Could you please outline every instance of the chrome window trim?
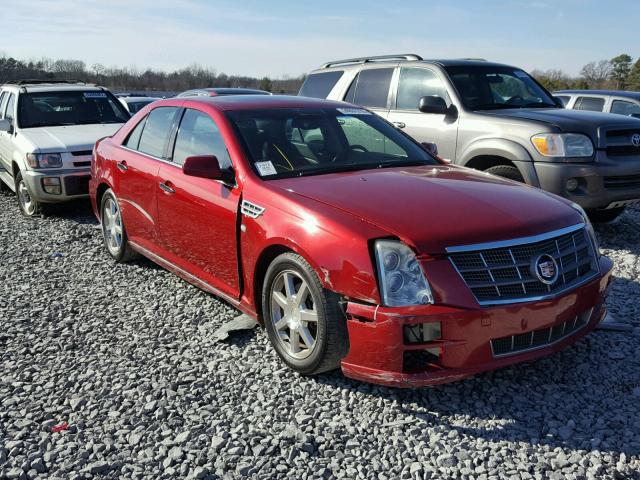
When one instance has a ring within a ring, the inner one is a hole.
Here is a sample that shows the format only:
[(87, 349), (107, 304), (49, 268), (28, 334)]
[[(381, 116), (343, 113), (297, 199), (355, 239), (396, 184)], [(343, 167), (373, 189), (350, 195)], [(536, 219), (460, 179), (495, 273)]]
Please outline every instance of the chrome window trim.
[(521, 237), (508, 240), (465, 245), (449, 247), (445, 249), (447, 253), (458, 253), (472, 251), (510, 247), (531, 243), (535, 243), (566, 234), (585, 228), (585, 223), (580, 223), (572, 226), (536, 235), (525, 237)]

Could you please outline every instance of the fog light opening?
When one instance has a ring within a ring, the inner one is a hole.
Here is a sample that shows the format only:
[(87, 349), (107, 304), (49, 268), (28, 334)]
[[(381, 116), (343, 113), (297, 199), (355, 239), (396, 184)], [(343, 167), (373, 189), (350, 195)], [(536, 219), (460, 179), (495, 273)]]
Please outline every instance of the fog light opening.
[(442, 339), (441, 338), (441, 324), (436, 322), (437, 323), (428, 323), (405, 325), (403, 331), (404, 339), (404, 343), (411, 345), (427, 343)]
[(42, 181), (43, 188), (46, 193), (57, 195), (61, 195), (61, 183), (59, 177), (44, 177)]
[(440, 349), (436, 347), (437, 348), (429, 348), (422, 350), (413, 350), (405, 351), (403, 357), (403, 371), (410, 374), (442, 370), (440, 363)]
[(579, 187), (580, 186), (580, 182), (578, 178), (569, 178), (566, 183), (566, 187), (567, 191), (572, 192), (576, 191)]

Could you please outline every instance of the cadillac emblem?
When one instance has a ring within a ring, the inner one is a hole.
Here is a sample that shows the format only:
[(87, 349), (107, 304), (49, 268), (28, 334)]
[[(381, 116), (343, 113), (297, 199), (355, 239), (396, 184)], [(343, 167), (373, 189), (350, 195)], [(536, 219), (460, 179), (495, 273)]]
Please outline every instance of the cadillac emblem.
[(543, 283), (549, 285), (555, 283), (559, 275), (559, 270), (555, 259), (550, 254), (541, 254), (532, 263), (531, 267), (532, 273), (537, 278)]

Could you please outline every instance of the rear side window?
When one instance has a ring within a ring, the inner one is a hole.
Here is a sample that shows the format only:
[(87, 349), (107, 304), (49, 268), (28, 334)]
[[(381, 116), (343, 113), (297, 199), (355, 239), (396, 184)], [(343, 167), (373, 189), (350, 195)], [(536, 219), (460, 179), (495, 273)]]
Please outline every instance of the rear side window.
[(611, 113), (626, 115), (628, 116), (633, 115), (640, 115), (640, 105), (630, 102), (619, 100), (615, 100), (612, 105), (611, 109)]
[(343, 74), (343, 71), (331, 71), (329, 72), (315, 73), (308, 76), (301, 88), (298, 94), (299, 96), (303, 96), (315, 98), (326, 98)]
[(127, 147), (134, 150), (138, 150), (141, 136), (147, 117), (144, 117), (133, 130), (132, 130), (124, 144)]
[(168, 139), (177, 109), (176, 107), (160, 107), (151, 111), (148, 117), (140, 138), (138, 151), (155, 157), (162, 158), (164, 153), (165, 145)]
[(6, 92), (2, 92), (0, 95), (0, 119), (3, 118), (4, 108), (3, 109), (5, 100), (8, 95)]
[(13, 94), (9, 94), (9, 96), (4, 116), (4, 118), (10, 121), (13, 121), (14, 117), (15, 105), (15, 95)]
[(387, 104), (389, 89), (393, 72), (393, 68), (383, 68), (379, 69), (369, 69), (361, 71), (351, 85), (346, 95), (344, 100), (349, 102), (368, 107), (377, 108), (386, 108)]
[(187, 109), (180, 124), (174, 147), (173, 160), (177, 164), (182, 165), (187, 157), (192, 156), (197, 156), (212, 155), (216, 156), (222, 168), (230, 166), (231, 162), (221, 134), (214, 120), (208, 115), (202, 112), (192, 109)]
[(576, 101), (574, 108), (578, 110), (595, 111), (603, 111), (605, 100), (604, 98), (590, 97), (579, 97)]
[(422, 68), (401, 68), (398, 89), (396, 105), (396, 109), (417, 110), (420, 99), (424, 96), (439, 96), (448, 102), (448, 96), (442, 82), (433, 71)]

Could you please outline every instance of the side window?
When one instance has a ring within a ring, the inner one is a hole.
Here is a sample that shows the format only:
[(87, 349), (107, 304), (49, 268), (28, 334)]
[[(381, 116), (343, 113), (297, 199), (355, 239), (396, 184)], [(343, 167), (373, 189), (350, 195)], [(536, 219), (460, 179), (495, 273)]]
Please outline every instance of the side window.
[(611, 113), (626, 115), (628, 116), (633, 115), (640, 115), (640, 105), (630, 102), (619, 100), (614, 100), (611, 109)]
[(4, 118), (4, 103), (8, 95), (6, 92), (2, 92), (0, 95), (0, 119)]
[(434, 72), (430, 70), (422, 68), (401, 68), (396, 104), (396, 109), (417, 110), (420, 98), (424, 96), (439, 96), (448, 102), (448, 97), (444, 85)]
[(597, 111), (603, 111), (605, 100), (604, 98), (590, 97), (579, 97), (576, 101), (574, 108), (578, 110)]
[[(355, 81), (353, 100), (346, 100), (363, 106), (377, 108), (386, 108), (390, 84), (394, 68), (382, 68), (380, 69), (372, 69), (362, 70)], [(347, 97), (350, 95), (348, 91)]]
[(176, 139), (173, 155), (173, 161), (181, 166), (187, 157), (191, 156), (210, 155), (216, 155), (222, 169), (231, 166), (231, 161), (221, 134), (215, 122), (208, 114), (192, 109), (187, 109), (182, 118)]
[(141, 120), (138, 124), (130, 133), (124, 144), (127, 147), (134, 150), (138, 150), (141, 136), (148, 116)]
[(15, 105), (15, 95), (13, 94), (9, 94), (9, 95), (4, 115), (4, 118), (10, 121), (13, 121), (14, 117)]
[(332, 71), (330, 72), (325, 72), (312, 74), (307, 77), (300, 90), (298, 95), (303, 96), (317, 98), (326, 98), (343, 74), (343, 71)]
[(559, 95), (555, 95), (555, 98), (559, 99), (562, 103), (564, 107), (566, 107), (571, 97), (569, 96)]
[(359, 73), (353, 80), (349, 87), (349, 88), (346, 93), (344, 99), (344, 101), (351, 103), (353, 103), (355, 98), (355, 92), (357, 84), (359, 77)]
[(171, 130), (172, 125), (177, 109), (176, 107), (158, 107), (150, 112), (140, 138), (138, 150), (154, 157), (163, 158), (165, 145)]

